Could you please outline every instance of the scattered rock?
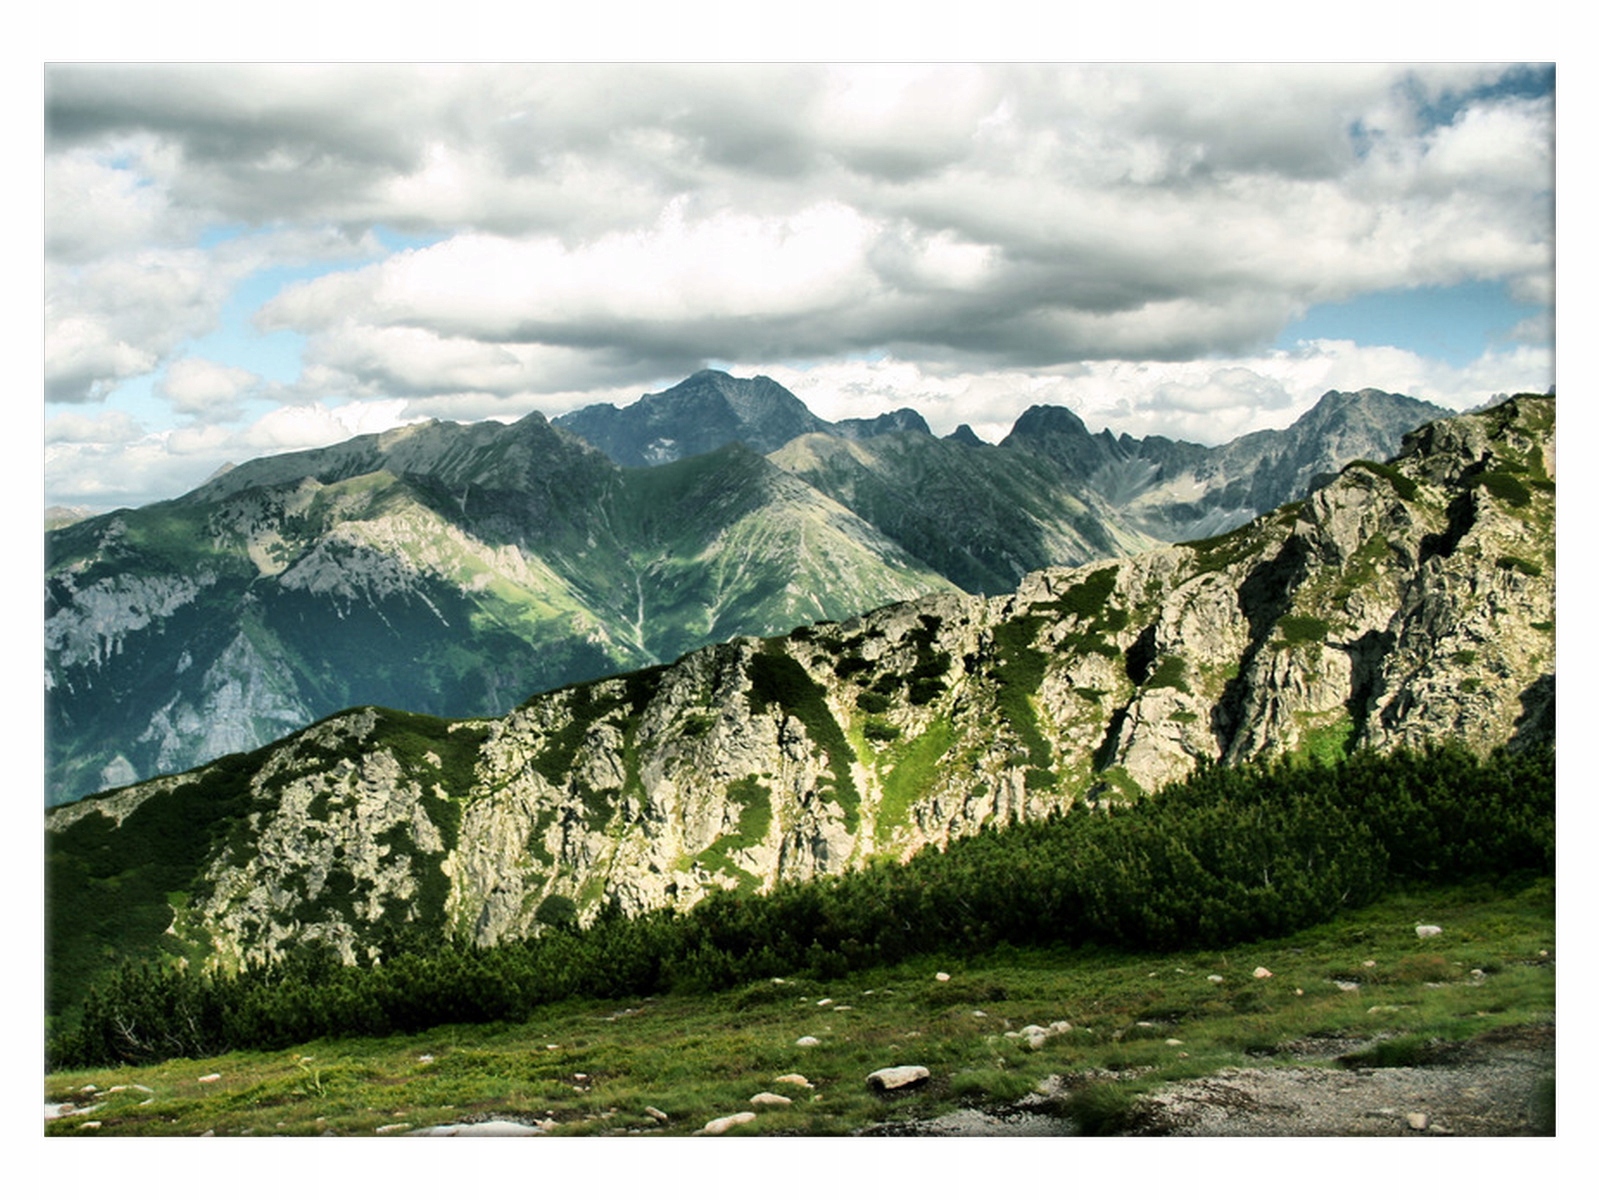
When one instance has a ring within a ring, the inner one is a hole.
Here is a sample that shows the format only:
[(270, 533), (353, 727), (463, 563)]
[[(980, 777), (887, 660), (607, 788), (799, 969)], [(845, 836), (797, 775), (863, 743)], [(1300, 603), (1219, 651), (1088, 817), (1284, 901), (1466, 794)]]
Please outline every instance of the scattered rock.
[(411, 1128), (410, 1123), (398, 1123), (379, 1126), (374, 1133), (381, 1135), (391, 1133)]
[(820, 1007), (832, 1005), (834, 1001), (830, 998), (824, 998), (817, 1001), (816, 1005)]
[(820, 1045), (820, 1040), (813, 1036), (808, 1035), (800, 1037), (796, 1040), (795, 1045), (802, 1047), (811, 1047)]
[(803, 1075), (799, 1074), (785, 1074), (775, 1078), (774, 1083), (789, 1084), (804, 1088), (811, 1089), (815, 1086)]
[(1176, 1047), (1184, 1044), (1180, 1039), (1174, 1038), (1169, 1038), (1165, 1040), (1165, 1045)]
[(766, 1106), (788, 1106), (792, 1104), (791, 1098), (771, 1092), (761, 1092), (751, 1097), (749, 1102), (753, 1107)]
[(422, 1064), (428, 1064), (434, 1062), (434, 1056), (429, 1054), (423, 1054), (418, 1057), (417, 1061)]
[(1377, 964), (1375, 960), (1368, 959), (1363, 961), (1363, 967), (1368, 968), (1373, 968), (1377, 966)]
[(1357, 982), (1344, 980), (1334, 980), (1336, 986), (1340, 991), (1350, 992), (1359, 990), (1360, 985)]
[(664, 1124), (668, 1123), (670, 1119), (666, 1113), (659, 1109), (652, 1106), (647, 1106), (644, 1111), (646, 1115), (658, 1122)]
[(873, 1072), (867, 1078), (867, 1083), (880, 1092), (895, 1091), (917, 1086), (927, 1081), (931, 1075), (929, 1069), (920, 1065), (905, 1065), (896, 1067), (883, 1068)]
[(1063, 1020), (1058, 1020), (1051, 1023), (1050, 1030), (1055, 1033), (1062, 1033), (1071, 1032), (1073, 1028), (1070, 1022)]
[(98, 1129), (102, 1127), (102, 1123), (97, 1120), (93, 1121), (87, 1121), (82, 1123), (78, 1128), (85, 1129)]
[(756, 1113), (746, 1111), (711, 1120), (702, 1129), (702, 1133), (717, 1135), (724, 1133), (737, 1126), (751, 1122), (756, 1119)]
[(1273, 977), (1273, 973), (1265, 967), (1259, 966), (1253, 970), (1253, 976), (1258, 979), (1264, 979)]
[(218, 1072), (200, 1077), (197, 1082), (204, 1083), (212, 1083), (220, 1081), (222, 1077)]
[(974, 1010), (971, 1014), (972, 1017), (976, 1019), (987, 1019), (987, 1013), (982, 1010)]
[(1405, 1119), (1407, 1124), (1411, 1129), (1419, 1131), (1424, 1130), (1428, 1127), (1429, 1119), (1427, 1114), (1413, 1111), (1406, 1114)]
[(1208, 982), (1215, 983), (1221, 983), (1224, 981), (1223, 976), (1216, 974), (1207, 975)]
[(951, 978), (950, 974), (946, 972), (940, 971), (935, 974), (936, 981), (941, 982), (948, 982)]
[(1416, 926), (1416, 934), (1418, 938), (1426, 938), (1440, 935), (1442, 932), (1442, 927), (1435, 925), (1422, 925), (1420, 924)]

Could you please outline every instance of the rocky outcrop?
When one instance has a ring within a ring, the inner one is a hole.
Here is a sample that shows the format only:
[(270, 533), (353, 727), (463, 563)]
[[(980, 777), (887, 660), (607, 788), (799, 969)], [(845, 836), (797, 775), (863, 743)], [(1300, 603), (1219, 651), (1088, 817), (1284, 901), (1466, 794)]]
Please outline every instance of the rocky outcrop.
[(739, 638), (692, 652), (669, 665), (538, 695), (504, 718), (445, 723), (367, 709), (345, 714), (241, 761), (131, 788), (52, 813), (48, 826), (59, 835), (93, 812), (118, 821), (186, 786), (217, 788), (244, 817), (204, 859), (173, 929), (219, 963), (273, 955), (304, 941), (336, 947), (347, 960), (375, 952), (386, 932), (407, 924), (483, 945), (615, 911), (687, 908), (719, 888), (768, 889), (1085, 803), (1111, 804), (1183, 777), (1201, 760), (1242, 762), (1267, 753), (1322, 757), (1451, 739), (1479, 748), (1554, 737), (1554, 400), (1525, 397), (1421, 430), (1393, 463), (1355, 463), (1303, 502), (1287, 505), (1226, 536), (1122, 559), (1033, 573), (1007, 597), (938, 594), (771, 638)]

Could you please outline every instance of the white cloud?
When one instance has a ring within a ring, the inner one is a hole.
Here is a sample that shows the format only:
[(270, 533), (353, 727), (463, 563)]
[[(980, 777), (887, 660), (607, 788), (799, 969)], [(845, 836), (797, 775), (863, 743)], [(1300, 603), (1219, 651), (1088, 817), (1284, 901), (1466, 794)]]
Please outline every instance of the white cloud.
[(259, 382), (259, 376), (242, 368), (226, 366), (203, 358), (188, 357), (171, 363), (155, 390), (172, 401), (174, 410), (182, 414), (206, 416), (212, 419), (228, 419), (240, 414), (242, 395)]
[[(168, 368), (162, 390), (179, 412), (216, 426), (245, 392), (284, 404), (270, 425), (288, 439), (338, 436), (331, 399), (390, 405), (381, 412), (475, 418), (636, 396), (714, 360), (780, 375), (772, 363), (814, 362), (819, 407), (853, 398), (1004, 431), (1026, 402), (1071, 402), (1150, 430), (1212, 441), (1298, 411), (1319, 384), (1460, 395), (1526, 367), (1540, 380), (1489, 384), (1488, 392), (1548, 384), (1548, 350), (1510, 350), (1454, 374), (1404, 351), (1327, 345), (1279, 355), (1262, 350), (1310, 306), (1372, 291), (1501, 279), (1517, 298), (1547, 304), (1553, 296), (1553, 102), (1477, 92), (1504, 72), (1490, 65), (872, 66), (544, 65), (520, 67), (53, 67), (47, 71), (47, 395), (62, 402), (114, 398), (119, 383)], [(306, 335), (302, 375), (287, 385), (183, 365), (193, 339), (215, 326), (239, 283), (273, 266), (339, 263), (339, 269), (288, 287), (259, 313), (260, 328)], [(176, 463), (278, 433), (193, 425), (158, 450)], [(434, 240), (422, 249), (383, 252), (377, 227)], [(1545, 317), (1513, 331), (1547, 348)]]

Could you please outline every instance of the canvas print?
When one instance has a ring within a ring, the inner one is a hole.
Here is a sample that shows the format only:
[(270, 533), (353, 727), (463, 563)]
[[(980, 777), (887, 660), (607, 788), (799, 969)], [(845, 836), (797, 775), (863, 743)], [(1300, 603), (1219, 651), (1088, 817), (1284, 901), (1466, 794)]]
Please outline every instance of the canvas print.
[(45, 68), (45, 1132), (50, 1136), (1349, 1136), (1543, 1135), (1555, 1130), (1555, 67), (1527, 64), (59, 64)]

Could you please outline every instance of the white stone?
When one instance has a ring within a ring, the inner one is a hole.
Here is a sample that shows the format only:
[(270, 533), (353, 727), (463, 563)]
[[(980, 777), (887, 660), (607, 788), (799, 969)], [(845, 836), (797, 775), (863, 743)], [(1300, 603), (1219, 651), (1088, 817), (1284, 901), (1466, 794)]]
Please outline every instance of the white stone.
[(935, 977), (936, 981), (943, 982), (948, 982), (952, 977), (946, 972), (941, 971), (936, 973)]
[(537, 1125), (528, 1125), (503, 1119), (466, 1124), (434, 1126), (410, 1132), (405, 1136), (414, 1137), (509, 1137), (536, 1136), (554, 1127), (554, 1122), (543, 1122)]
[(1258, 979), (1272, 978), (1273, 973), (1265, 967), (1259, 966), (1253, 970), (1253, 976)]
[(1223, 976), (1215, 974), (1206, 976), (1209, 983), (1220, 983), (1224, 981)]
[(711, 1120), (704, 1127), (702, 1132), (715, 1135), (722, 1134), (737, 1126), (751, 1122), (756, 1119), (756, 1113), (746, 1111)]
[(649, 1116), (658, 1122), (663, 1124), (668, 1123), (670, 1119), (666, 1113), (659, 1109), (652, 1106), (647, 1106), (644, 1111)]
[(760, 1092), (750, 1098), (749, 1103), (754, 1107), (765, 1106), (788, 1106), (792, 1104), (791, 1098), (771, 1092)]
[(1405, 1117), (1406, 1123), (1411, 1129), (1420, 1131), (1428, 1128), (1429, 1120), (1427, 1114), (1420, 1112), (1408, 1112)]
[(802, 1047), (811, 1047), (820, 1045), (819, 1039), (813, 1036), (808, 1035), (800, 1037), (796, 1040), (795, 1045)]
[(774, 1083), (787, 1084), (810, 1089), (814, 1086), (804, 1075), (792, 1073), (778, 1076), (774, 1079)]
[(1420, 924), (1416, 926), (1416, 934), (1418, 938), (1426, 938), (1440, 935), (1443, 928), (1436, 925), (1424, 925)]
[(929, 1079), (931, 1074), (927, 1067), (919, 1065), (905, 1065), (897, 1067), (883, 1068), (873, 1072), (867, 1078), (868, 1084), (881, 1091), (894, 1091), (918, 1085)]
[(212, 1083), (220, 1081), (222, 1077), (220, 1074), (214, 1073), (200, 1077), (197, 1082), (204, 1083)]

